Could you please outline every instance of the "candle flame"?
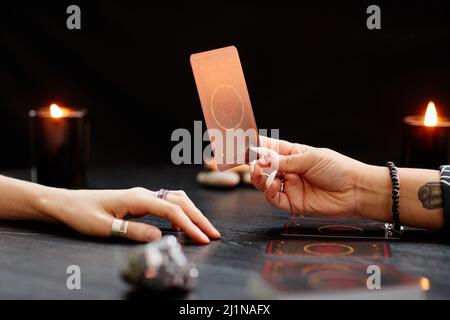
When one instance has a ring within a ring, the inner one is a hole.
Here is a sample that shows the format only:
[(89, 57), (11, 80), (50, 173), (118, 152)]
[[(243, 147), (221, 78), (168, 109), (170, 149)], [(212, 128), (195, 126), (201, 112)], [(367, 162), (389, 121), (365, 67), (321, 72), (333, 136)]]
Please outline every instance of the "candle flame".
[(56, 104), (51, 104), (50, 107), (50, 114), (52, 118), (61, 118), (63, 116), (63, 112), (62, 108), (61, 108)]
[(428, 127), (431, 127), (436, 126), (438, 118), (436, 107), (433, 101), (430, 101), (428, 104), (424, 119), (424, 125)]
[(430, 283), (429, 279), (425, 278), (426, 277), (421, 277), (420, 281), (420, 285), (422, 289), (422, 290), (427, 291), (430, 289)]

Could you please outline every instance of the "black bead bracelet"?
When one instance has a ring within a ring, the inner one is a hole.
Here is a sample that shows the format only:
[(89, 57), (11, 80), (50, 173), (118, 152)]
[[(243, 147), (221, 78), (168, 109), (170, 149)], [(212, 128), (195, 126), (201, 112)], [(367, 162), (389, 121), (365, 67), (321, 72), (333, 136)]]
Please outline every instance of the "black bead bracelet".
[(392, 189), (392, 207), (393, 223), (393, 227), (394, 231), (399, 232), (403, 229), (400, 223), (399, 203), (400, 187), (399, 179), (398, 174), (398, 170), (394, 163), (390, 161), (389, 160), (386, 164), (389, 170), (391, 179), (392, 181), (393, 188)]

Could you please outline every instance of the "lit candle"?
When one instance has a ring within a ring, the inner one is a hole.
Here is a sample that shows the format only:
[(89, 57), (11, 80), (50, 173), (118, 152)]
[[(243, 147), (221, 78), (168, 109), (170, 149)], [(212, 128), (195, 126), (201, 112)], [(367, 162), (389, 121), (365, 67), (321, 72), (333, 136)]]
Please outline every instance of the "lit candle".
[(81, 188), (86, 186), (87, 180), (87, 171), (89, 147), (89, 128), (87, 120), (87, 111), (83, 109), (76, 109), (62, 108), (55, 104), (53, 104), (48, 107), (30, 111), (29, 115), (31, 123), (32, 168), (32, 181), (49, 186), (69, 188)]
[(403, 165), (407, 167), (422, 168), (437, 169), (441, 165), (448, 164), (449, 158), (449, 150), (450, 118), (439, 118), (434, 102), (430, 101), (428, 105), (424, 116), (409, 116), (404, 118), (403, 149)]

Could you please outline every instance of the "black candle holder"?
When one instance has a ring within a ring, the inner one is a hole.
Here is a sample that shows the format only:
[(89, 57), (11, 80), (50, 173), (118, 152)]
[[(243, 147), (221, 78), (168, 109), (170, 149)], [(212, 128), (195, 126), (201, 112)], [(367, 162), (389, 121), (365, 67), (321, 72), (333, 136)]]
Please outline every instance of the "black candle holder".
[(402, 166), (415, 168), (438, 169), (440, 165), (449, 164), (450, 134), (450, 119), (444, 118), (440, 118), (438, 123), (434, 126), (424, 126), (424, 117), (418, 116), (409, 116), (404, 118), (403, 131), (403, 143)]
[(29, 111), (31, 133), (32, 169), (31, 173), (32, 181), (43, 185), (73, 189), (83, 188), (87, 186), (87, 174), (89, 154), (89, 138), (90, 132), (86, 109), (61, 109), (61, 114), (56, 117), (52, 115), (49, 108), (42, 108)]

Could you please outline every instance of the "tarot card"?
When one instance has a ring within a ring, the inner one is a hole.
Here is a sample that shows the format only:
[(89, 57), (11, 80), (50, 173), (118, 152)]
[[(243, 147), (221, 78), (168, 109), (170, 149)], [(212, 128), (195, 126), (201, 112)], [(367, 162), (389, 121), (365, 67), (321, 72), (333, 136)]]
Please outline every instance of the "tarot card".
[[(368, 264), (351, 263), (329, 262), (310, 263), (281, 260), (274, 260), (266, 263), (259, 277), (253, 277), (250, 282), (250, 289), (256, 298), (287, 299), (421, 299), (425, 298), (425, 291), (429, 289), (429, 282), (427, 278), (414, 276), (402, 272), (391, 266), (381, 264), (371, 269)], [(368, 278), (373, 274), (379, 270), (379, 277), (377, 281)]]
[(354, 242), (346, 241), (328, 241), (306, 240), (300, 240), (288, 239), (286, 240), (271, 240), (267, 248), (267, 255), (272, 256), (285, 256), (289, 257), (302, 256), (308, 256), (328, 258), (334, 258), (349, 257), (358, 258), (381, 259), (385, 259), (391, 256), (389, 244), (381, 242), (366, 242), (358, 241)]
[(332, 221), (328, 222), (324, 221), (315, 221), (311, 222), (307, 221), (290, 221), (286, 224), (282, 236), (293, 237), (324, 238), (340, 238), (363, 239), (378, 239), (382, 240), (391, 239), (398, 239), (398, 234), (391, 234), (385, 229), (385, 225), (380, 223), (350, 223), (345, 221), (339, 222)]
[(330, 222), (334, 221), (343, 222), (348, 222), (356, 224), (357, 223), (369, 223), (374, 221), (369, 220), (353, 215), (348, 215), (326, 214), (313, 214), (297, 213), (293, 213), (290, 218), (294, 220), (301, 220), (307, 222)]
[(202, 108), (214, 154), (214, 159), (218, 166), (219, 170), (225, 170), (249, 162), (249, 147), (258, 145), (258, 133), (248, 92), (238, 52), (234, 46), (214, 50), (190, 55), (190, 60)]

